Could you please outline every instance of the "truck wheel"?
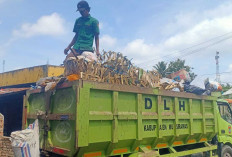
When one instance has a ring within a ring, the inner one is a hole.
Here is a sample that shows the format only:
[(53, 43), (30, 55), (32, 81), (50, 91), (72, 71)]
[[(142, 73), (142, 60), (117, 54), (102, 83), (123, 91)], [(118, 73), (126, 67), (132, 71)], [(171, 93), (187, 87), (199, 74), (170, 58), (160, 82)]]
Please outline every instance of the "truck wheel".
[(222, 157), (232, 157), (232, 148), (229, 146), (228, 145), (224, 145), (222, 149), (221, 156)]

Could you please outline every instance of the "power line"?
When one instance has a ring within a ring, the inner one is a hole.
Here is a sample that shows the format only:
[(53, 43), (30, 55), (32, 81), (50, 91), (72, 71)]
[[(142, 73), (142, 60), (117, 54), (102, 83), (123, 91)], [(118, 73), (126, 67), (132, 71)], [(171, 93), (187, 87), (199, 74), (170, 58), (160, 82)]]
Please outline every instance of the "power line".
[[(230, 37), (225, 38), (211, 44), (204, 47), (202, 47), (198, 49), (185, 53), (183, 55), (176, 57), (170, 58), (172, 59), (168, 59), (165, 61), (169, 61), (174, 60), (179, 58), (183, 58), (190, 55), (201, 51), (208, 48), (209, 47), (220, 43), (231, 38), (232, 38), (232, 36), (228, 36)], [(143, 67), (147, 67), (151, 65), (144, 65), (146, 66), (141, 66)]]
[[(202, 75), (197, 75), (197, 77), (195, 78), (196, 80), (205, 80), (205, 78), (203, 78), (203, 77), (208, 75), (209, 76), (209, 75), (215, 75), (216, 73), (210, 73), (210, 74), (202, 74)], [(220, 75), (226, 75), (226, 74), (229, 74), (232, 73), (232, 71), (229, 71), (229, 72), (221, 72), (221, 73), (219, 73)], [(221, 81), (221, 83), (230, 83), (230, 82), (224, 82), (224, 81)], [(232, 83), (232, 82), (231, 83)]]
[(230, 83), (228, 84), (232, 83), (232, 82), (220, 82), (223, 83)]
[(232, 38), (232, 36), (229, 36), (229, 37), (222, 39), (216, 42), (206, 46), (198, 49), (196, 50), (194, 50), (189, 53), (184, 53), (186, 54), (181, 56), (175, 57), (174, 57), (170, 60), (173, 60), (179, 58), (183, 58), (192, 54), (196, 53), (205, 49), (207, 49), (207, 48), (220, 43), (231, 38)]
[[(217, 73), (209, 73), (211, 74), (207, 74), (197, 75), (201, 77), (203, 76), (210, 75), (215, 75)], [(232, 73), (232, 71), (228, 71), (230, 72), (223, 72), (219, 73), (220, 75)]]
[[(232, 32), (228, 32), (228, 33), (221, 35), (206, 41), (192, 46), (178, 51), (167, 55), (162, 56), (161, 58), (165, 58), (175, 54), (177, 54), (181, 52), (183, 52), (190, 49), (204, 44), (217, 39), (225, 36), (232, 33)], [(136, 65), (139, 66), (137, 65), (147, 64), (149, 62), (155, 61), (156, 60), (160, 60), (157, 58), (155, 59), (153, 59), (149, 61), (143, 62)], [(214, 43), (213, 45), (217, 44), (219, 41), (219, 43), (223, 41), (231, 38), (232, 36), (230, 36), (225, 39), (220, 40)], [(209, 46), (213, 46), (211, 45), (205, 47), (195, 50), (195, 51), (199, 52), (199, 51), (209, 47)], [(183, 54), (186, 54), (191, 55), (187, 53), (189, 53), (190, 52), (187, 52)]]

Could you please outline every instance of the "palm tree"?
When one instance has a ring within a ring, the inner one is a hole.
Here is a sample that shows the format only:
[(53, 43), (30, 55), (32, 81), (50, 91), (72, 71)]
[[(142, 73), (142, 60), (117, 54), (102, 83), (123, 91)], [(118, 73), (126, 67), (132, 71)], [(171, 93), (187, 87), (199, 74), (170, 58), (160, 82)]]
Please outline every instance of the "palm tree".
[(164, 61), (160, 61), (162, 62), (158, 62), (155, 66), (152, 67), (155, 68), (156, 71), (160, 73), (159, 74), (163, 77), (165, 77), (167, 68), (167, 63), (164, 62)]

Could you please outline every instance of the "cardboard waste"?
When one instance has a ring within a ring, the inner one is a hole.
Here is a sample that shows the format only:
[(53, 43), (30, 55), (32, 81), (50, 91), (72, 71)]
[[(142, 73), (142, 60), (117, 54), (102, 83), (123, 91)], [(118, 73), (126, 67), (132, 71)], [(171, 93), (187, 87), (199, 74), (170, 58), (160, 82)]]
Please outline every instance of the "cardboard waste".
[(191, 80), (189, 73), (184, 69), (182, 69), (169, 75), (167, 77), (176, 81), (181, 81), (182, 80), (190, 82)]
[(221, 91), (221, 86), (218, 82), (209, 81), (209, 79), (206, 79), (205, 84), (205, 89), (195, 86), (190, 84), (191, 80), (189, 73), (184, 69), (182, 69), (167, 76), (169, 78), (162, 78), (158, 72), (154, 70), (147, 71), (141, 68), (134, 66), (128, 58), (121, 53), (118, 53), (110, 51), (108, 52), (104, 51), (101, 57), (97, 58), (92, 52), (83, 52), (81, 56), (67, 58), (64, 62), (65, 71), (63, 76), (57, 77), (53, 77), (43, 78), (38, 81), (35, 88), (42, 88), (46, 91), (51, 90), (55, 90), (56, 85), (62, 83), (65, 81), (72, 81), (80, 79), (84, 80), (88, 80), (98, 82), (104, 82), (112, 84), (118, 84), (135, 86), (142, 87), (148, 87), (157, 88), (165, 90), (170, 90), (183, 92), (183, 91), (200, 95), (210, 95), (211, 92), (216, 91)]

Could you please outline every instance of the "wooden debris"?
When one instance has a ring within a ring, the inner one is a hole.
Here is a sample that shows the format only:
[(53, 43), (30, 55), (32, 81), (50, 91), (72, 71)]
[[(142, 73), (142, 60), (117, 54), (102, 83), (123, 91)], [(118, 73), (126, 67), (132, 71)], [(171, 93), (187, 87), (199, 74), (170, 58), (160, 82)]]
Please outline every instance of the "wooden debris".
[(174, 88), (180, 88), (179, 84), (167, 84), (169, 83), (160, 84), (161, 75), (155, 70), (151, 71), (146, 71), (140, 68), (133, 66), (130, 60), (125, 56), (124, 57), (122, 53), (118, 53), (110, 51), (108, 52), (104, 51), (102, 57), (97, 61), (87, 61), (83, 58), (70, 58), (64, 62), (65, 70), (64, 76), (68, 76), (74, 74), (78, 74), (82, 80), (89, 80), (99, 82), (105, 82), (113, 84), (121, 84), (137, 86), (142, 87), (156, 87), (161, 89), (170, 90)]

